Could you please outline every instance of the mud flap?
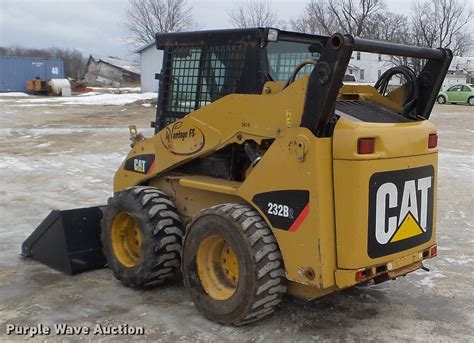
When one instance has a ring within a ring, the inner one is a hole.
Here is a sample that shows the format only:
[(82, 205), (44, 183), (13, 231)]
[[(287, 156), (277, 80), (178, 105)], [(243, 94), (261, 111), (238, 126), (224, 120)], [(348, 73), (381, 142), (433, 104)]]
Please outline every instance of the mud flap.
[(102, 244), (100, 238), (100, 222), (102, 218), (102, 209), (106, 206), (98, 206), (94, 207), (74, 209), (61, 211), (57, 210), (53, 210), (23, 243), (22, 246), (21, 255), (32, 258), (52, 268), (70, 275), (105, 267), (106, 261), (102, 251)]

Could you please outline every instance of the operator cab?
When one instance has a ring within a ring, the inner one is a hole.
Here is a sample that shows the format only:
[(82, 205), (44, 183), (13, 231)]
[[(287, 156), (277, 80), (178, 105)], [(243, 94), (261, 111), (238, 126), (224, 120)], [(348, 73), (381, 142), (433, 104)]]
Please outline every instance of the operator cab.
[[(329, 37), (282, 31), (269, 28), (254, 28), (250, 29), (237, 29), (172, 33), (160, 33), (156, 35), (156, 47), (164, 51), (163, 68), (159, 76), (160, 82), (156, 127), (157, 131), (187, 114), (211, 103), (230, 93), (247, 94), (261, 94), (265, 83), (269, 81), (287, 81), (297, 65), (304, 61), (318, 59)], [(300, 74), (308, 74), (312, 71), (313, 65), (305, 65)]]

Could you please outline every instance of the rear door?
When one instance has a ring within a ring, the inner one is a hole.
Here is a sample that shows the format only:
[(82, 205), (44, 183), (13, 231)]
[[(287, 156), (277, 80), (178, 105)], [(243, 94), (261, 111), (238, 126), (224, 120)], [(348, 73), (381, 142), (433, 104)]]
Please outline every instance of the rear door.
[[(435, 240), (435, 223), (437, 168), (437, 148), (428, 148), (429, 135), (436, 133), (435, 127), (428, 121), (421, 121), (406, 123), (377, 123), (357, 122), (341, 118), (336, 126), (333, 138), (333, 163), (335, 198), (337, 250), (337, 259), (338, 269), (356, 269), (391, 261), (417, 252), (434, 244)], [(365, 154), (358, 153), (359, 139), (373, 139), (374, 147), (373, 152)]]

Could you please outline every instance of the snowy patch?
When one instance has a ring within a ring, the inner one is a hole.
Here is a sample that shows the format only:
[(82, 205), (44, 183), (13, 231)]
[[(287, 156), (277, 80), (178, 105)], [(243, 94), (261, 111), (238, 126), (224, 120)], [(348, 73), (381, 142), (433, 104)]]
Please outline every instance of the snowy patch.
[(97, 94), (89, 96), (67, 97), (38, 98), (33, 99), (17, 100), (17, 106), (31, 104), (44, 104), (59, 103), (65, 105), (124, 105), (136, 102), (142, 100), (151, 100), (157, 98), (157, 93), (149, 92), (148, 93), (138, 94), (134, 93), (124, 94)]
[(126, 133), (130, 131), (126, 128), (114, 128), (106, 127), (108, 128), (96, 127), (61, 127), (57, 128), (49, 127), (39, 128), (24, 129), (22, 128), (18, 129), (12, 128), (0, 129), (0, 136), (10, 136), (16, 134), (24, 137), (28, 137), (35, 136), (33, 137), (52, 135), (66, 135), (74, 133), (87, 133), (91, 134), (102, 133)]
[(141, 87), (124, 87), (120, 88), (108, 87), (87, 87), (95, 91), (105, 91), (117, 93), (126, 93), (124, 92), (133, 93), (140, 93), (141, 91)]
[(101, 95), (103, 93), (97, 92), (86, 92), (88, 93), (79, 94), (78, 96), (82, 97), (87, 96)]
[(42, 148), (47, 147), (51, 145), (51, 143), (41, 143), (43, 144), (39, 144), (34, 147)]
[(440, 251), (451, 251), (452, 249), (445, 246), (437, 246), (437, 250)]
[(472, 264), (474, 261), (474, 259), (466, 257), (467, 256), (462, 256), (458, 259), (450, 258), (444, 258), (448, 263), (453, 264), (464, 266), (465, 265), (472, 265)]
[(0, 93), (0, 98), (1, 96), (10, 97), (28, 97), (29, 95), (25, 93), (21, 92), (9, 92), (7, 93)]
[(147, 107), (151, 107), (152, 105), (148, 103), (144, 103), (146, 104), (142, 104), (142, 106)]
[(60, 104), (56, 104), (42, 103), (38, 103), (36, 104), (20, 104), (10, 105), (8, 106), (21, 107), (49, 107), (53, 106), (56, 107), (60, 107), (64, 105)]
[[(440, 272), (436, 271), (431, 270), (433, 271), (430, 271), (428, 276), (426, 276), (422, 279), (419, 281), (415, 281), (414, 284), (419, 287), (425, 287), (432, 288), (434, 287), (436, 283), (436, 279), (443, 278), (447, 277)], [(426, 273), (427, 272), (418, 270), (419, 271), (414, 272), (414, 274), (421, 275), (426, 275)]]

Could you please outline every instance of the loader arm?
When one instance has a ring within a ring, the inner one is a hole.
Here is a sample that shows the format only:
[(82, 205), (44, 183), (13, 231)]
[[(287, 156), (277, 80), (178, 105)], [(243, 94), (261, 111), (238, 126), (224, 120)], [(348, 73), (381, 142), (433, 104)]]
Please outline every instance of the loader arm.
[(136, 144), (129, 153), (116, 174), (114, 181), (114, 191), (117, 192), (126, 188), (143, 183), (170, 169), (175, 168), (187, 162), (221, 149), (233, 143), (242, 144), (247, 141), (254, 141), (258, 143), (266, 139), (273, 139), (283, 136), (286, 128), (300, 126), (308, 81), (308, 77), (304, 76), (281, 92), (260, 95), (232, 94), (224, 97), (188, 115), (182, 119), (165, 127), (155, 135)]

